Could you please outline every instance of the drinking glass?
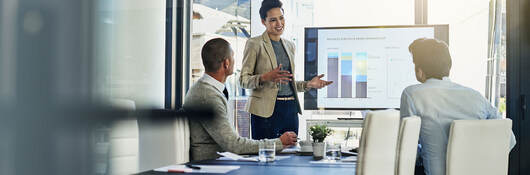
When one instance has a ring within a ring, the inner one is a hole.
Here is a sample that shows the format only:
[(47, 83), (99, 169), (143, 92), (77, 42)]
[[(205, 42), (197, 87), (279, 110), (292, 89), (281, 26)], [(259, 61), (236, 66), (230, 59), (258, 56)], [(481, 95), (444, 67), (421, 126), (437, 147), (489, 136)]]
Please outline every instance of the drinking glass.
[(341, 158), (341, 144), (339, 143), (328, 143), (326, 154), (327, 159), (330, 160), (340, 160)]
[[(281, 89), (283, 85), (283, 82), (282, 84), (283, 81), (279, 81), (278, 83), (278, 87), (281, 91)], [(286, 70), (285, 66), (281, 65), (280, 68), (281, 71), (285, 71)]]
[(258, 158), (260, 162), (273, 162), (275, 159), (275, 143), (272, 141), (264, 141), (259, 143), (259, 156)]

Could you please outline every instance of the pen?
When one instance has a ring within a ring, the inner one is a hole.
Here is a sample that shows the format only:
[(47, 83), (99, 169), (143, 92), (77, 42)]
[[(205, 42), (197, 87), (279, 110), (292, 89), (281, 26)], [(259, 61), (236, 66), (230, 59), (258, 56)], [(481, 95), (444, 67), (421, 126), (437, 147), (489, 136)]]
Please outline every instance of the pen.
[(197, 170), (200, 170), (201, 168), (202, 167), (192, 165), (190, 164), (186, 164), (186, 167)]
[(179, 170), (169, 169), (166, 171), (169, 173), (185, 173), (187, 172), (183, 170)]

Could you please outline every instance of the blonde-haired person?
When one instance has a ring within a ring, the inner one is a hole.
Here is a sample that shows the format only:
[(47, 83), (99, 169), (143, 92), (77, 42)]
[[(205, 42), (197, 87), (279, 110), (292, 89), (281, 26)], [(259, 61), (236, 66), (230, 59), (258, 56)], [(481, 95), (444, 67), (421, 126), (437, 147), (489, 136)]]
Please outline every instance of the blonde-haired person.
[[(451, 58), (447, 44), (442, 41), (431, 39), (422, 38), (416, 40), (409, 46), (409, 50), (412, 55), (415, 67), (416, 79), (422, 84), (412, 85), (404, 89), (401, 96), (400, 117), (408, 117), (414, 115), (421, 117), (421, 125), (419, 141), (421, 146), (418, 154), (421, 158), (419, 164), (423, 165), (424, 173), (428, 175), (445, 175), (446, 165), (446, 155), (450, 125), (453, 120), (469, 120), (500, 119), (501, 117), (493, 106), (478, 92), (472, 89), (453, 82), (448, 78), (452, 63)], [(512, 132), (512, 138), (511, 149), (515, 144), (515, 138)], [(416, 174), (422, 174), (422, 172), (416, 172)]]

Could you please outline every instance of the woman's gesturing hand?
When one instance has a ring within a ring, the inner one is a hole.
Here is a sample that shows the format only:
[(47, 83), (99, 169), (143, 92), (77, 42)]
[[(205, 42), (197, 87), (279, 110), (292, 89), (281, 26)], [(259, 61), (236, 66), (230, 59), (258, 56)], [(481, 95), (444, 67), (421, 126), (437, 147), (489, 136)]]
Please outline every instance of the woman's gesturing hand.
[(267, 73), (261, 75), (260, 80), (262, 82), (270, 81), (278, 83), (286, 84), (290, 81), (292, 81), (291, 76), (292, 78), (292, 74), (290, 74), (290, 72), (285, 70), (281, 70), (282, 65), (281, 63), (278, 67)]

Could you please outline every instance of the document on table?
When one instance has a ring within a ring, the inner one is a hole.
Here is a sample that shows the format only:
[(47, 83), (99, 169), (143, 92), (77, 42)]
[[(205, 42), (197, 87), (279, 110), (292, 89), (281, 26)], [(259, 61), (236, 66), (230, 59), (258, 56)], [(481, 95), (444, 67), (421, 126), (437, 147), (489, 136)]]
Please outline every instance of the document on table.
[(355, 156), (349, 156), (351, 157), (346, 157), (340, 160), (330, 160), (324, 159), (317, 161), (310, 161), (310, 163), (317, 164), (328, 164), (345, 165), (355, 165), (357, 160), (357, 157)]
[[(241, 159), (235, 160), (238, 161), (256, 161), (257, 163), (258, 159), (258, 156), (251, 156), (253, 157), (248, 157)], [(275, 156), (275, 160), (277, 161), (285, 159), (290, 158), (290, 156)], [(216, 160), (234, 160), (234, 159), (226, 157), (220, 157)]]
[(292, 146), (294, 147), (288, 147), (282, 150), (281, 153), (296, 153), (300, 151), (300, 147), (296, 146)]
[(240, 155), (229, 152), (218, 152), (216, 153), (224, 157), (221, 157), (217, 160), (230, 160), (247, 161), (252, 161), (257, 162), (258, 160), (258, 158), (256, 157), (244, 157)]
[[(220, 155), (224, 157), (220, 157), (216, 160), (228, 160), (245, 161), (255, 161), (255, 162), (259, 161), (258, 158), (258, 156), (246, 157), (229, 152), (218, 152), (219, 156)], [(290, 156), (275, 156), (275, 159), (276, 161), (286, 159), (292, 157)]]
[(340, 160), (343, 162), (356, 162), (357, 160), (357, 156), (347, 156), (349, 157), (344, 157)]
[(221, 174), (227, 173), (233, 170), (236, 170), (240, 168), (240, 166), (234, 166), (214, 165), (193, 165), (201, 168), (199, 169), (193, 169), (189, 168), (184, 165), (172, 165), (168, 166), (155, 169), (154, 170), (154, 171), (161, 172), (166, 172), (187, 173), (223, 173)]

